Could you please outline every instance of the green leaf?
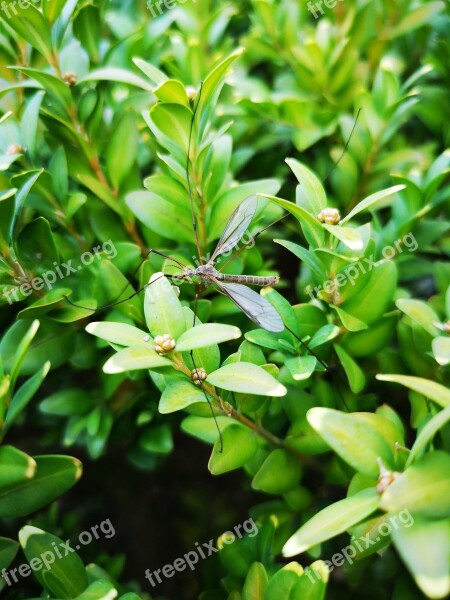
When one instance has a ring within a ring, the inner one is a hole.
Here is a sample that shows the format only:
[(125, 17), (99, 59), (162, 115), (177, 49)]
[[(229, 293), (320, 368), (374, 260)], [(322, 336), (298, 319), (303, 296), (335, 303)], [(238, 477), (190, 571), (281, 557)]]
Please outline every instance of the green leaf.
[(37, 456), (33, 457), (37, 466), (34, 477), (0, 492), (0, 517), (5, 518), (23, 517), (41, 508), (60, 496), (77, 482), (82, 472), (82, 466), (79, 460), (69, 456)]
[(320, 543), (344, 532), (354, 525), (358, 523), (377, 510), (379, 503), (378, 493), (372, 488), (339, 501), (325, 508), (315, 515), (308, 521), (287, 541), (282, 550), (283, 556), (290, 557), (299, 554)]
[(222, 389), (237, 392), (269, 396), (283, 396), (287, 393), (287, 389), (262, 368), (250, 363), (240, 362), (227, 365), (219, 369), (208, 375), (207, 382)]
[(417, 323), (433, 336), (436, 336), (439, 332), (438, 328), (433, 324), (439, 321), (439, 317), (429, 304), (419, 300), (402, 298), (396, 301), (397, 308), (410, 317), (413, 321)]
[(450, 592), (450, 520), (432, 520), (428, 521), (416, 519), (411, 526), (395, 528), (392, 532), (392, 539), (397, 550), (422, 592), (429, 598), (437, 599), (447, 598)]
[(252, 481), (252, 486), (254, 489), (273, 494), (283, 494), (293, 489), (298, 485), (301, 475), (302, 470), (300, 464), (296, 458), (286, 450), (282, 449), (276, 449), (269, 454), (257, 472)]
[(139, 440), (139, 444), (145, 451), (160, 454), (169, 454), (173, 449), (173, 442), (171, 430), (169, 426), (164, 424), (157, 427), (153, 427), (142, 434)]
[(116, 67), (105, 67), (93, 71), (89, 73), (84, 77), (78, 81), (78, 86), (86, 82), (95, 81), (106, 81), (110, 82), (112, 81), (122, 83), (140, 88), (146, 91), (152, 91), (152, 86), (144, 79), (128, 70)]
[(11, 369), (11, 384), (10, 382), (11, 389), (14, 389), (16, 380), (19, 375), (21, 365), (26, 353), (36, 334), (40, 326), (39, 320), (34, 320), (31, 324), (28, 330), (24, 333), (15, 353)]
[(0, 447), (0, 489), (9, 488), (32, 478), (36, 471), (37, 466), (34, 459), (13, 446), (5, 445)]
[[(73, 599), (76, 600), (113, 600), (118, 597), (118, 593), (112, 582), (105, 580), (98, 580), (90, 584), (83, 593)], [(120, 596), (120, 600), (141, 600), (140, 597), (131, 592)]]
[(67, 0), (46, 0), (42, 4), (42, 11), (45, 17), (51, 25), (54, 23), (67, 3)]
[(50, 370), (51, 364), (48, 360), (37, 372), (20, 387), (14, 395), (9, 406), (6, 416), (4, 430), (5, 434), (11, 425), (21, 413), (37, 391)]
[(309, 268), (318, 281), (325, 281), (328, 279), (326, 271), (322, 263), (313, 252), (306, 249), (299, 245), (286, 240), (274, 239), (274, 242), (279, 244), (286, 248), (296, 256), (309, 267)]
[(330, 570), (324, 561), (316, 561), (306, 568), (304, 573), (300, 577), (290, 594), (289, 600), (324, 600), (325, 596), (327, 583), (329, 579)]
[(13, 67), (38, 82), (46, 91), (54, 103), (63, 110), (64, 114), (70, 107), (72, 103), (72, 95), (70, 89), (62, 80), (51, 74), (29, 67)]
[(450, 517), (450, 504), (448, 500), (450, 496), (450, 456), (442, 451), (433, 451), (418, 459), (404, 472), (396, 478), (381, 496), (380, 507), (387, 512), (397, 512), (406, 507), (415, 516), (434, 519)]
[(6, 569), (10, 565), (14, 559), (16, 555), (19, 548), (19, 544), (14, 540), (4, 537), (0, 537), (0, 570)]
[(162, 71), (161, 71), (151, 64), (139, 58), (133, 58), (133, 61), (138, 68), (155, 84), (159, 86), (169, 79)]
[(175, 103), (183, 105), (189, 108), (189, 101), (185, 86), (180, 81), (173, 79), (169, 79), (162, 82), (158, 87), (153, 90), (154, 95), (162, 102), (171, 103)]
[(406, 463), (405, 468), (409, 467), (416, 459), (419, 456), (423, 453), (426, 447), (431, 441), (434, 436), (450, 419), (450, 404), (431, 418), (421, 430), (416, 439), (410, 452)]
[(11, 4), (8, 13), (4, 13), (4, 10), (0, 11), (0, 15), (12, 29), (14, 29), (19, 35), (22, 38), (49, 60), (52, 54), (52, 50), (51, 35), (49, 26), (41, 12), (32, 4), (28, 3), (23, 6), (24, 3), (16, 3), (13, 11)]
[(379, 473), (378, 459), (381, 458), (385, 466), (393, 469), (394, 465), (393, 451), (387, 440), (372, 426), (349, 414), (345, 414), (337, 410), (319, 407), (308, 410), (307, 417), (309, 423), (341, 458), (356, 470), (371, 477), (377, 478)]
[[(186, 433), (209, 444), (214, 444), (218, 438), (218, 432), (216, 424), (212, 417), (200, 417), (191, 415), (182, 420), (181, 429)], [(217, 416), (216, 418), (219, 429), (223, 433), (224, 429), (234, 424), (230, 418), (223, 416)]]
[(408, 12), (406, 15), (394, 29), (392, 33), (393, 37), (398, 37), (419, 27), (423, 27), (424, 23), (429, 23), (435, 15), (445, 10), (445, 3), (440, 1), (433, 2), (427, 2), (426, 5), (418, 6)]
[(286, 368), (288, 369), (294, 380), (301, 381), (307, 379), (311, 376), (315, 369), (317, 363), (317, 359), (313, 356), (299, 356), (286, 359), (285, 364)]
[(447, 366), (450, 362), (450, 337), (439, 336), (432, 340), (432, 348), (434, 356), (437, 362), (441, 366)]
[(267, 585), (265, 593), (264, 600), (280, 600), (280, 598), (289, 599), (291, 590), (297, 582), (299, 577), (303, 571), (302, 567), (297, 563), (293, 562), (284, 566), (271, 577)]
[(67, 552), (62, 539), (35, 527), (27, 525), (19, 531), (19, 540), (28, 562), (36, 566), (33, 571), (36, 578), (39, 582), (50, 594), (63, 599), (73, 599), (84, 591), (88, 583), (86, 569), (80, 557), (73, 551)]
[(298, 180), (299, 184), (296, 191), (296, 204), (304, 208), (311, 214), (317, 216), (327, 205), (326, 195), (322, 183), (312, 171), (304, 165), (296, 160), (288, 158), (285, 161), (289, 166)]
[[(166, 188), (164, 195), (157, 190), (147, 191), (139, 191), (128, 193), (125, 200), (127, 205), (134, 215), (147, 227), (151, 230), (169, 239), (177, 240), (187, 242), (193, 242), (193, 236), (192, 223), (188, 206), (188, 199), (186, 195), (185, 201), (176, 203), (173, 192)], [(146, 185), (156, 180), (156, 176), (146, 180)], [(174, 183), (172, 187), (177, 186), (179, 189), (179, 184)]]
[(49, 396), (42, 401), (39, 406), (39, 410), (43, 413), (53, 415), (66, 417), (76, 415), (82, 415), (94, 407), (94, 402), (91, 396), (89, 396), (83, 388), (66, 388)]
[(437, 403), (442, 407), (447, 407), (450, 403), (450, 391), (444, 386), (438, 383), (422, 378), (411, 376), (392, 374), (377, 374), (376, 377), (378, 380), (391, 382), (400, 384), (423, 395)]
[(233, 424), (225, 429), (222, 433), (223, 445), (223, 449), (221, 449), (220, 440), (216, 441), (214, 448), (209, 461), (208, 468), (213, 475), (217, 475), (240, 468), (253, 458), (258, 448), (258, 442), (255, 433), (252, 431)]
[(131, 347), (119, 351), (108, 360), (103, 367), (103, 371), (108, 374), (115, 374), (133, 370), (148, 369), (153, 369), (166, 366), (172, 366), (172, 362), (160, 355), (150, 348)]
[(263, 564), (259, 562), (254, 562), (250, 568), (244, 583), (242, 591), (242, 600), (264, 600), (264, 596), (268, 580), (267, 574)]
[(313, 248), (322, 247), (325, 240), (325, 232), (320, 222), (307, 211), (303, 208), (289, 201), (276, 197), (263, 194), (257, 194), (260, 196), (266, 198), (282, 207), (292, 214), (300, 222), (305, 236), (308, 242)]
[(337, 354), (346, 374), (352, 391), (357, 395), (364, 387), (366, 382), (364, 373), (355, 360), (340, 346), (336, 344), (334, 347)]
[(183, 333), (177, 341), (176, 350), (178, 352), (188, 351), (197, 348), (201, 348), (231, 340), (238, 339), (241, 335), (241, 331), (237, 327), (229, 325), (211, 323), (207, 324), (199, 325), (190, 329)]
[(178, 288), (171, 285), (161, 271), (151, 276), (149, 283), (145, 291), (144, 310), (147, 326), (153, 336), (169, 334), (175, 340), (179, 339), (186, 329), (186, 324), (183, 310), (177, 294)]
[[(114, 129), (112, 136), (109, 140), (106, 155), (106, 162), (109, 178), (115, 188), (118, 188), (131, 170), (136, 161), (139, 141), (139, 135), (136, 124), (136, 117), (130, 112), (126, 112)], [(126, 147), (126, 152), (123, 151)]]
[(364, 247), (364, 242), (361, 233), (355, 229), (348, 227), (337, 226), (324, 223), (323, 227), (328, 231), (335, 237), (340, 240), (343, 244), (349, 248), (354, 251), (361, 251)]
[(105, 322), (95, 322), (89, 323), (86, 327), (87, 332), (109, 342), (123, 346), (130, 347), (143, 347), (148, 348), (150, 347), (151, 339), (149, 335), (144, 331), (138, 328), (125, 323), (111, 322), (103, 321)]
[(369, 210), (377, 210), (385, 207), (392, 203), (394, 199), (392, 196), (407, 187), (405, 185), (401, 184), (374, 193), (358, 203), (349, 214), (340, 221), (340, 225), (343, 225), (352, 219), (356, 215)]
[(180, 380), (168, 384), (165, 388), (161, 396), (158, 409), (161, 414), (166, 414), (181, 410), (193, 404), (206, 401), (205, 395), (199, 387), (186, 380)]

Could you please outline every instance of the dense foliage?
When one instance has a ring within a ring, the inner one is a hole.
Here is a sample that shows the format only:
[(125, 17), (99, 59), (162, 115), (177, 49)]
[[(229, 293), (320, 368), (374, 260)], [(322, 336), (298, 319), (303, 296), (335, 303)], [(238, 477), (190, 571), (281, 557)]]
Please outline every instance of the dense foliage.
[[(447, 106), (450, 80), (449, 9), (445, 2), (418, 0), (324, 0), (226, 0), (125, 0), (22, 0), (0, 4), (0, 300), (2, 307), (0, 353), (0, 588), (5, 598), (112, 599), (292, 600), (334, 598), (445, 598), (450, 592), (450, 264), (449, 209), (450, 131)], [(248, 197), (256, 198), (256, 214), (223, 272), (282, 277), (278, 285), (260, 291), (282, 317), (286, 329), (278, 333), (256, 326), (228, 299), (209, 286), (197, 300), (196, 287), (180, 280), (180, 266), (208, 261), (231, 215)]]

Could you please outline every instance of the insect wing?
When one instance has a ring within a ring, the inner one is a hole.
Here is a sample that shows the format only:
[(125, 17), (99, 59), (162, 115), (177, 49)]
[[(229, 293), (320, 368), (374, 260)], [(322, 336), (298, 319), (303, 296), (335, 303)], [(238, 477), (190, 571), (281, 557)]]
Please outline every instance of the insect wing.
[(228, 251), (233, 249), (240, 240), (247, 229), (255, 214), (257, 207), (257, 199), (255, 195), (252, 195), (239, 204), (238, 206), (232, 214), (226, 225), (221, 237), (211, 258), (211, 262), (220, 255)]
[(284, 330), (284, 324), (279, 314), (274, 307), (270, 304), (268, 300), (245, 285), (232, 283), (224, 283), (216, 280), (215, 283), (219, 286), (220, 290), (232, 300), (248, 318), (264, 329), (271, 332), (280, 332)]

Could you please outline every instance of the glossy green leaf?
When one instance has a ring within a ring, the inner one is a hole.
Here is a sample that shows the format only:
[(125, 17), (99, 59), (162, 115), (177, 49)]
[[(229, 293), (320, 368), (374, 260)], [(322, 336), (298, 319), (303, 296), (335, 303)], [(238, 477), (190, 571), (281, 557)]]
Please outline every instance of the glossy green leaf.
[(41, 368), (16, 391), (12, 399), (6, 414), (4, 430), (5, 434), (11, 425), (22, 412), (39, 388), (50, 370), (51, 364), (48, 360)]
[(222, 432), (223, 448), (221, 448), (220, 440), (216, 441), (215, 445), (208, 464), (208, 468), (213, 475), (217, 475), (240, 468), (253, 458), (257, 450), (258, 446), (257, 438), (254, 432), (248, 429), (245, 429), (238, 425), (231, 425)]
[(429, 333), (434, 336), (438, 334), (440, 330), (433, 324), (439, 321), (438, 315), (436, 313), (429, 305), (422, 301), (411, 299), (401, 298), (396, 301), (396, 305), (399, 309), (422, 327)]
[(151, 278), (145, 292), (144, 310), (147, 326), (152, 336), (170, 334), (175, 340), (179, 339), (186, 329), (184, 313), (177, 294), (178, 288), (172, 286), (162, 273), (155, 273)]
[[(200, 417), (191, 415), (182, 420), (181, 429), (186, 433), (209, 444), (214, 444), (218, 438), (218, 430), (213, 418), (211, 417)], [(223, 433), (224, 429), (235, 424), (230, 418), (223, 416), (216, 416), (217, 424), (221, 432)]]
[(400, 384), (423, 395), (432, 400), (444, 408), (450, 404), (450, 391), (444, 386), (438, 383), (423, 378), (411, 376), (391, 374), (379, 374), (375, 377), (381, 381), (386, 381)]
[(277, 204), (292, 214), (298, 220), (302, 227), (305, 236), (309, 244), (314, 248), (320, 247), (324, 244), (325, 238), (325, 232), (320, 222), (307, 211), (303, 208), (293, 203), (283, 199), (263, 194), (259, 194), (259, 195), (268, 199)]
[(252, 563), (252, 565), (245, 580), (242, 591), (242, 600), (264, 600), (264, 596), (268, 580), (267, 574), (263, 564), (259, 562)]
[(393, 530), (392, 535), (395, 546), (418, 586), (427, 597), (435, 599), (447, 598), (450, 593), (450, 520), (432, 520), (428, 521), (416, 519), (410, 527), (401, 527)]
[(109, 342), (123, 346), (130, 347), (144, 347), (154, 349), (151, 345), (152, 341), (149, 335), (144, 331), (138, 328), (125, 323), (111, 322), (104, 321), (102, 322), (95, 322), (89, 323), (86, 327), (87, 332)]
[(329, 569), (324, 561), (316, 561), (307, 567), (293, 588), (289, 597), (289, 600), (324, 600), (325, 596), (327, 583), (329, 578)]
[(315, 174), (308, 168), (297, 160), (288, 158), (285, 162), (289, 165), (299, 183), (296, 194), (296, 204), (303, 207), (310, 213), (317, 216), (327, 205), (326, 196), (325, 191), (321, 182)]
[(0, 11), (0, 15), (8, 24), (13, 29), (18, 33), (20, 37), (30, 44), (48, 59), (51, 55), (52, 51), (52, 47), (50, 29), (42, 13), (32, 4), (19, 3), (15, 5), (13, 11), (11, 5), (8, 12)]
[(364, 243), (361, 234), (355, 229), (348, 227), (343, 227), (340, 225), (331, 225), (324, 223), (323, 227), (350, 249), (356, 251), (360, 251), (364, 248)]
[(297, 459), (285, 449), (277, 449), (272, 451), (263, 463), (254, 477), (252, 483), (254, 489), (274, 494), (283, 494), (293, 489), (298, 485), (302, 471), (301, 466)]
[(48, 592), (58, 598), (67, 599), (74, 598), (84, 591), (88, 583), (86, 570), (82, 561), (76, 552), (71, 551), (67, 552), (64, 546), (64, 541), (53, 535), (35, 527), (27, 525), (19, 531), (19, 540), (28, 562), (35, 565), (34, 576)]
[(426, 5), (418, 6), (411, 9), (397, 25), (394, 29), (393, 34), (396, 37), (403, 35), (424, 25), (422, 24), (429, 22), (437, 14), (443, 11), (445, 7), (445, 3), (440, 1), (436, 1), (432, 2), (428, 2)]
[(450, 362), (450, 337), (439, 336), (432, 340), (432, 350), (436, 360), (439, 365), (444, 366), (448, 365)]
[(183, 333), (177, 341), (176, 351), (182, 352), (198, 348), (206, 347), (213, 344), (218, 344), (227, 341), (236, 339), (241, 336), (241, 331), (236, 326), (212, 323), (208, 324), (199, 325), (190, 329)]
[(407, 186), (403, 185), (397, 185), (375, 193), (360, 201), (350, 213), (339, 222), (343, 225), (352, 219), (356, 215), (366, 211), (381, 209), (393, 202), (393, 195), (404, 189)]
[(0, 489), (7, 488), (14, 486), (32, 478), (35, 474), (37, 465), (34, 459), (15, 447), (8, 445), (4, 445), (0, 447)]
[(421, 430), (416, 439), (411, 449), (405, 466), (406, 468), (412, 464), (424, 451), (426, 447), (432, 440), (434, 436), (450, 419), (450, 405), (449, 405), (432, 417)]
[(169, 79), (162, 82), (153, 92), (156, 97), (162, 102), (175, 103), (189, 107), (189, 101), (186, 90), (180, 81), (173, 79)]
[(270, 579), (267, 585), (265, 593), (264, 600), (278, 600), (281, 598), (290, 598), (289, 594), (298, 580), (303, 571), (302, 567), (297, 563), (293, 562), (284, 566), (275, 573)]
[(80, 477), (82, 472), (82, 466), (79, 460), (69, 456), (37, 456), (33, 457), (36, 463), (36, 472), (32, 478), (0, 492), (0, 517), (5, 518), (13, 518), (25, 516), (41, 508), (60, 496), (74, 485)]
[(378, 508), (379, 502), (379, 497), (375, 489), (367, 489), (353, 496), (339, 501), (327, 507), (316, 514), (308, 521), (287, 541), (282, 550), (283, 556), (288, 557), (295, 556), (324, 541), (342, 533), (374, 512)]
[(110, 374), (115, 374), (133, 370), (148, 369), (153, 369), (166, 366), (172, 366), (172, 362), (168, 359), (158, 354), (151, 348), (130, 347), (119, 351), (110, 358), (105, 364), (103, 368), (104, 372)]
[(397, 512), (406, 507), (415, 516), (427, 518), (445, 518), (450, 517), (450, 504), (448, 500), (450, 496), (450, 456), (442, 451), (433, 451), (418, 459), (390, 485), (381, 497), (380, 507), (387, 512)]
[(289, 371), (292, 376), (294, 380), (299, 381), (307, 379), (311, 376), (315, 369), (317, 363), (317, 359), (313, 356), (299, 356), (295, 357), (289, 358), (285, 360), (285, 365)]
[(84, 415), (88, 410), (93, 408), (93, 399), (86, 392), (83, 388), (66, 388), (49, 396), (42, 401), (39, 406), (39, 409), (42, 413), (47, 414), (66, 417), (74, 415)]
[(355, 360), (340, 346), (336, 344), (334, 346), (335, 350), (344, 369), (349, 382), (350, 388), (357, 395), (364, 387), (366, 382), (364, 373)]
[(206, 401), (205, 395), (199, 387), (186, 380), (181, 380), (168, 384), (165, 388), (160, 399), (158, 409), (161, 414), (166, 414), (181, 410), (193, 404)]
[(144, 79), (126, 69), (115, 67), (104, 67), (91, 72), (77, 82), (80, 85), (86, 82), (95, 81), (112, 81), (122, 83), (140, 88), (145, 91), (152, 91), (152, 86)]
[(378, 477), (379, 472), (378, 459), (382, 459), (385, 466), (393, 468), (394, 464), (393, 452), (387, 440), (372, 426), (351, 415), (332, 409), (318, 407), (308, 410), (307, 417), (309, 423), (341, 458), (356, 470), (371, 477)]
[(219, 369), (208, 375), (207, 382), (222, 389), (237, 392), (269, 396), (284, 396), (287, 392), (286, 388), (259, 366), (248, 363), (241, 362), (227, 365)]
[[(83, 592), (73, 600), (113, 600), (118, 597), (118, 592), (111, 581), (99, 580), (92, 583)], [(120, 596), (120, 600), (140, 600), (138, 595), (131, 592)]]
[(11, 564), (15, 557), (17, 553), (19, 548), (19, 544), (14, 540), (4, 537), (0, 537), (0, 569), (3, 570), (7, 568)]

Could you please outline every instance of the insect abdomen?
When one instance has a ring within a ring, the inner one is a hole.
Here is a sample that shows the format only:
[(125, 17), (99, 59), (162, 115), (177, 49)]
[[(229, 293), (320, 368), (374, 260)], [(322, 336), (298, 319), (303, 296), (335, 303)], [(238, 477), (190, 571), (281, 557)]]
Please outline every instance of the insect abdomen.
[(235, 275), (221, 274), (220, 280), (231, 283), (238, 283), (246, 285), (253, 285), (262, 287), (275, 285), (279, 280), (279, 276), (259, 276), (239, 275)]

